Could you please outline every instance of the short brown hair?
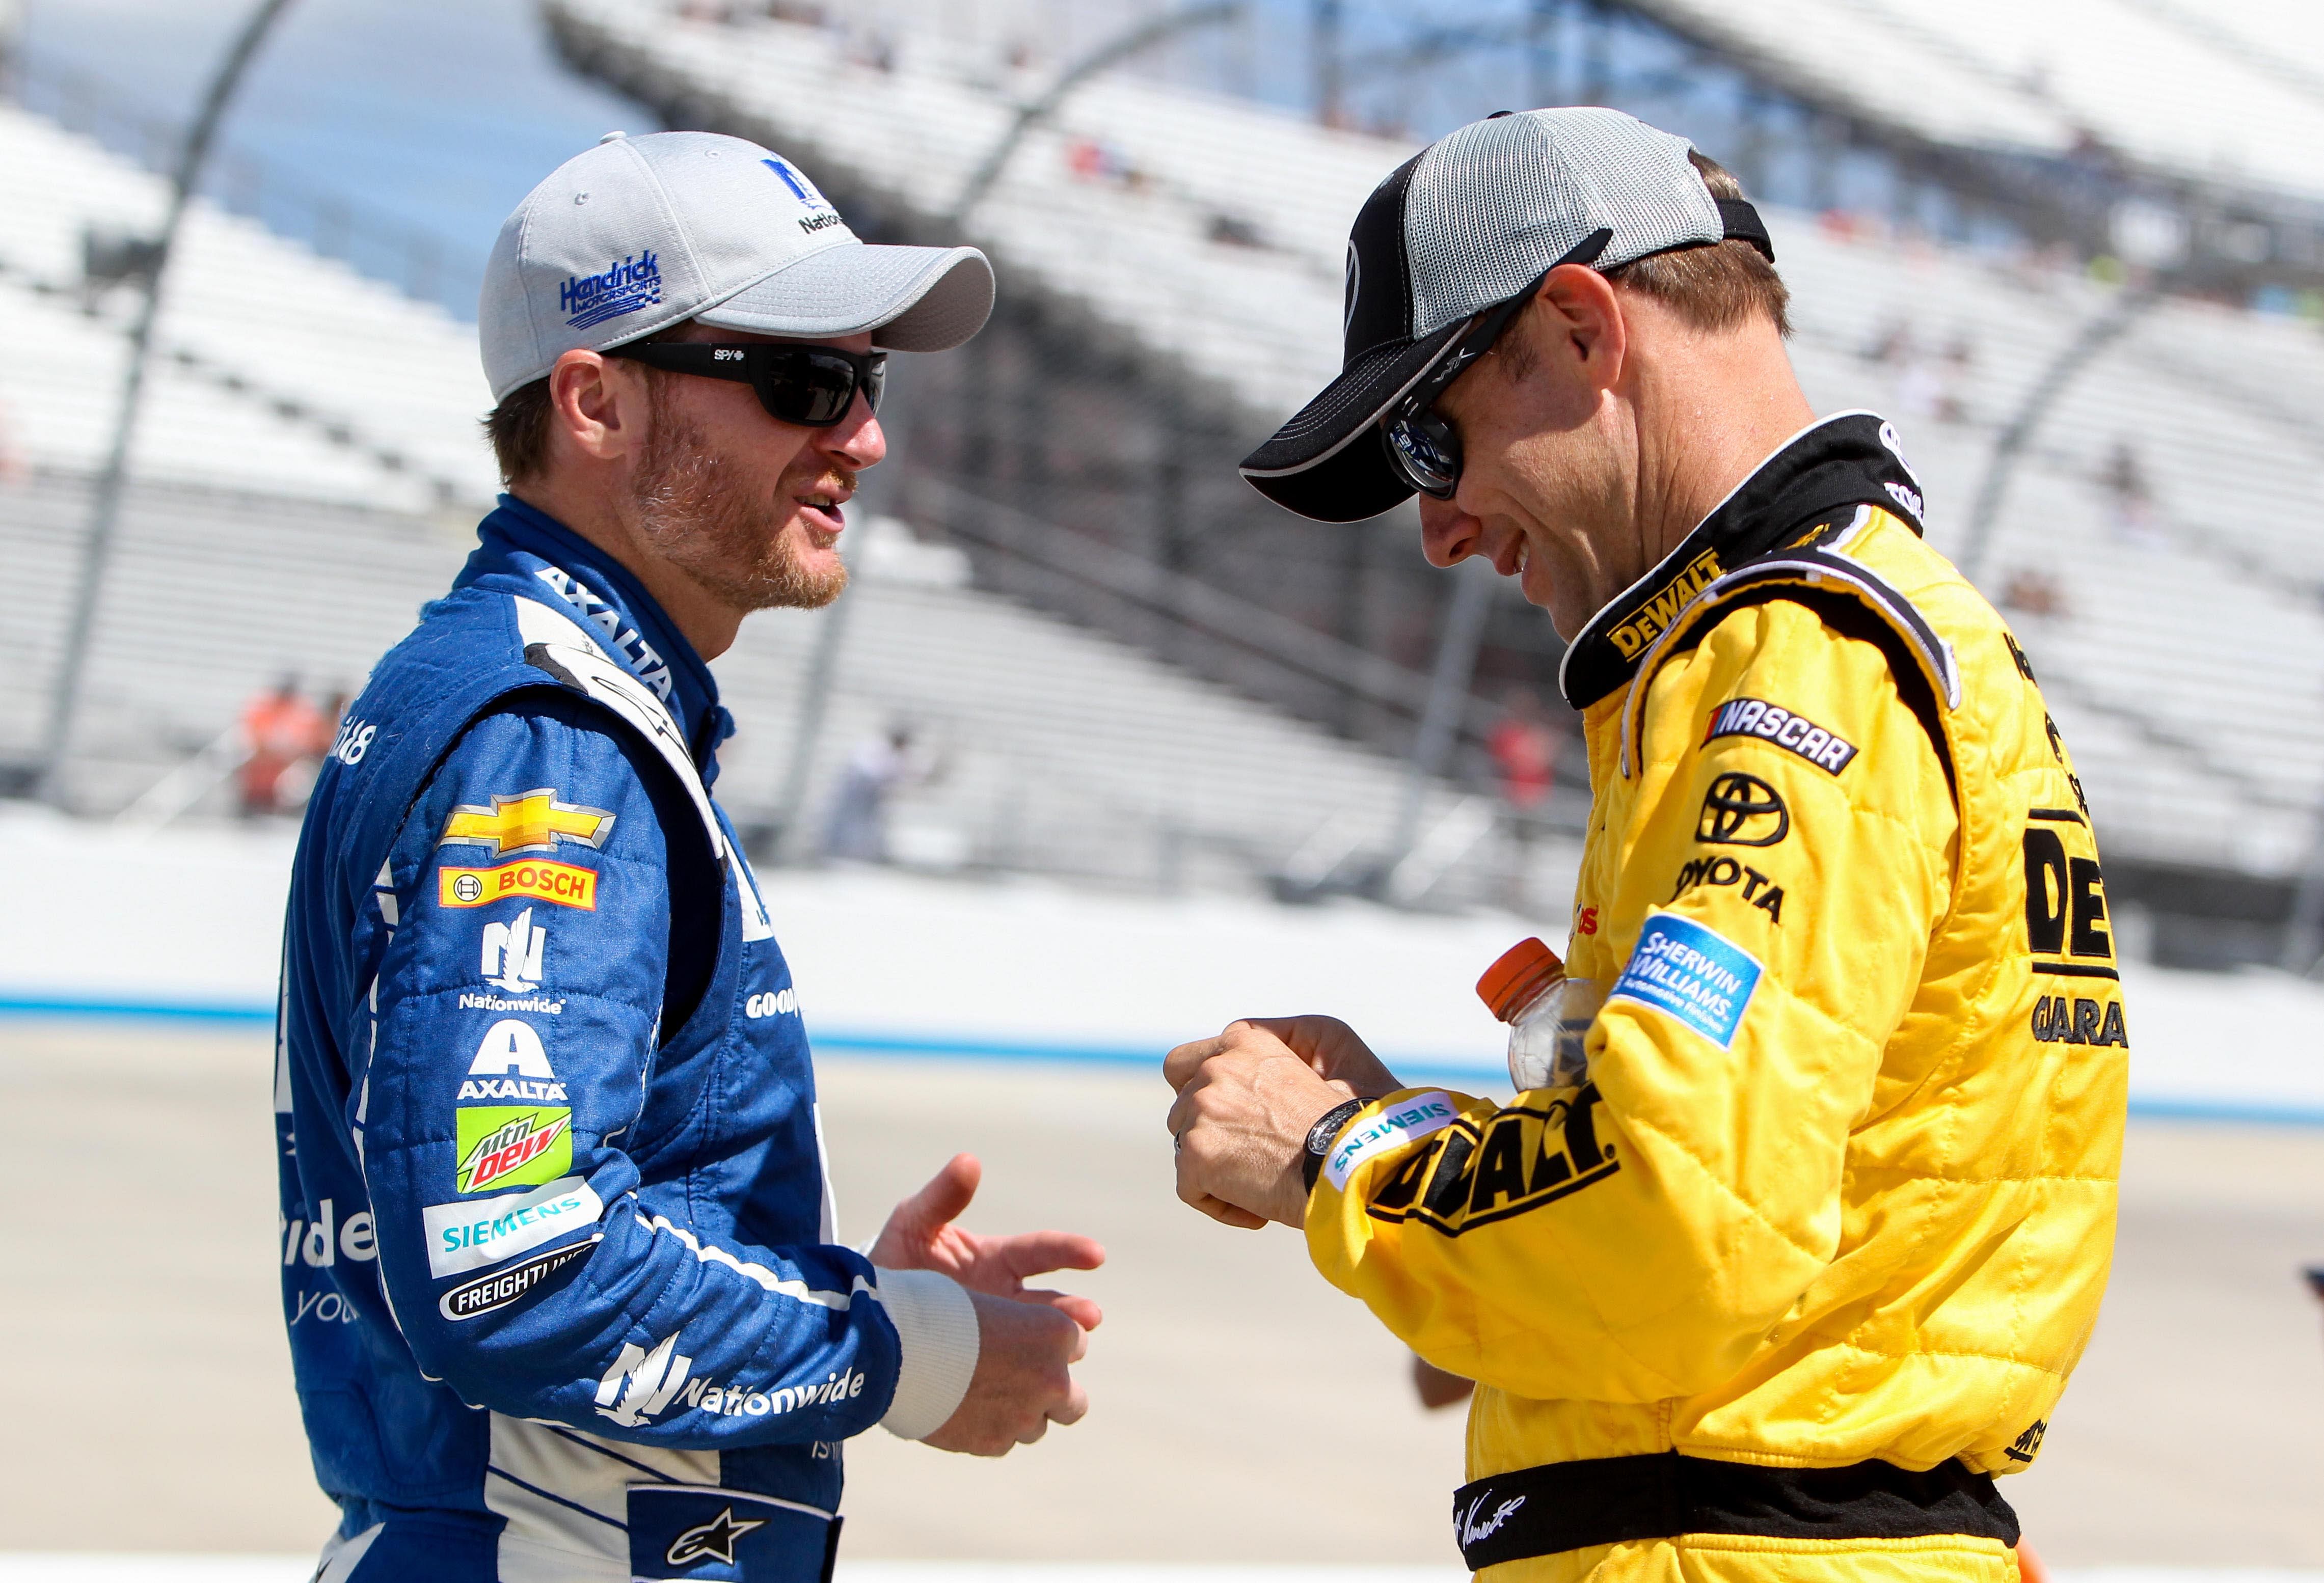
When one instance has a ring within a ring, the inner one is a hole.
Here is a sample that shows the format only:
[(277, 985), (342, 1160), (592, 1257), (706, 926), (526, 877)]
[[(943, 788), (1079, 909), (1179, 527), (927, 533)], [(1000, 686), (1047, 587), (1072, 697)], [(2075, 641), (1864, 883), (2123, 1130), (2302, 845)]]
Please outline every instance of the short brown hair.
[(544, 377), (511, 390), (482, 421), (493, 448), (503, 481), (516, 483), (538, 472), (547, 461), (553, 410), (548, 378)]
[[(511, 391), (482, 421), (504, 482), (513, 483), (537, 473), (547, 462), (554, 411), (547, 376)], [(696, 320), (687, 318), (641, 339), (675, 341), (693, 338), (699, 327)], [(640, 364), (650, 399), (659, 399), (665, 371)]]
[[(1748, 241), (1731, 240), (1653, 254), (1603, 272), (1609, 280), (1664, 303), (1697, 328), (1715, 332), (1736, 328), (1755, 314), (1767, 318), (1783, 336), (1789, 336), (1788, 291), (1770, 261)], [(1740, 181), (1716, 161), (1691, 149), (1689, 158), (1715, 198), (1742, 198)]]

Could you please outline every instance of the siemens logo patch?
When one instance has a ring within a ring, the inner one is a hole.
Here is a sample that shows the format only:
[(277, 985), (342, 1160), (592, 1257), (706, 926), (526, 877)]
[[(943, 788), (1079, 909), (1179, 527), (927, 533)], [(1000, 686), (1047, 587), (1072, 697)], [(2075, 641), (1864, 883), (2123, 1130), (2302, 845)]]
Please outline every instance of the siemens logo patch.
[(1705, 744), (1720, 737), (1752, 736), (1781, 747), (1837, 777), (1857, 757), (1858, 748), (1821, 726), (1778, 705), (1754, 698), (1737, 698), (1719, 705), (1711, 713), (1703, 740)]
[(425, 1207), (422, 1215), (431, 1275), (438, 1278), (493, 1265), (567, 1233), (597, 1223), (604, 1211), (601, 1199), (582, 1177), (569, 1176), (541, 1185), (530, 1193)]
[(611, 263), (604, 273), (570, 277), (560, 286), (560, 309), (567, 313), (567, 325), (573, 329), (585, 329), (662, 301), (662, 285), (658, 255), (650, 249)]
[(1764, 971), (1756, 959), (1713, 930), (1685, 917), (1660, 912), (1650, 915), (1629, 960), (1609, 994), (1609, 999), (1628, 999), (1665, 1012), (1723, 1048), (1729, 1047)]
[(1325, 1173), (1334, 1189), (1343, 1190), (1351, 1173), (1367, 1159), (1440, 1130), (1457, 1119), (1456, 1111), (1448, 1095), (1438, 1090), (1390, 1105), (1373, 1117), (1349, 1128), (1335, 1146), (1326, 1164)]

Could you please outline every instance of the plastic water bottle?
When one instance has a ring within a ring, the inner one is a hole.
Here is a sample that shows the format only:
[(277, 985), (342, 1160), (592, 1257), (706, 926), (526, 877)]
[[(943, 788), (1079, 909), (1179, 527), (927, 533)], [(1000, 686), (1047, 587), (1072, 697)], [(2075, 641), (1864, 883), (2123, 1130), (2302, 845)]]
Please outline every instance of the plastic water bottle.
[(1563, 961), (1538, 937), (1528, 937), (1507, 952), (1488, 969), (1476, 986), (1479, 996), (1496, 1018), (1510, 1025), (1508, 1063), (1511, 1081), (1517, 1091), (1580, 1085), (1587, 1080), (1586, 1035), (1603, 999), (1603, 987), (1593, 980), (1567, 977)]

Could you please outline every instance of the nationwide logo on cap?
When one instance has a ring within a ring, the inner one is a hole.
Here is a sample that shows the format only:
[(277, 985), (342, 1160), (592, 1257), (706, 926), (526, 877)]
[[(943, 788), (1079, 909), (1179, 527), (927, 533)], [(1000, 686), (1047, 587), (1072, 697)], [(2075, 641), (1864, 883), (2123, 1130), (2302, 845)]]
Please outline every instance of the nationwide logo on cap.
[(558, 842), (573, 842), (601, 850), (616, 819), (612, 812), (562, 803), (552, 787), (512, 796), (494, 795), (491, 806), (456, 805), (449, 815), (438, 844), (475, 843), (494, 846), (496, 857), (551, 849)]
[(658, 256), (650, 248), (612, 262), (604, 273), (568, 277), (560, 288), (560, 308), (570, 313), (566, 321), (570, 328), (585, 329), (662, 301), (662, 282)]

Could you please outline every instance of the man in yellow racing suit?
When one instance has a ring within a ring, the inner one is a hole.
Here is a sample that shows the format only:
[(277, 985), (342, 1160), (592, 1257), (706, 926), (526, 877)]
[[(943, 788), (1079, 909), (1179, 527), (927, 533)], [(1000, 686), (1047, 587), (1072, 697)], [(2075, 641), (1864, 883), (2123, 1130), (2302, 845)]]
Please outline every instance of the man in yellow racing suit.
[[(1718, 167), (1625, 116), (1591, 110), (1526, 113), (1455, 132), (1385, 182), (1354, 228), (1348, 373), (1245, 465), (1254, 483), (1295, 511), (1342, 520), (1386, 509), (1416, 488), (1432, 561), (1489, 556), (1571, 638), (1561, 682), (1583, 718), (1594, 797), (1563, 992), (1589, 1022), (1580, 1081), (1494, 1100), (1397, 1083), (1345, 1026), (1323, 1017), (1245, 1022), (1171, 1053), (1180, 1196), (1231, 1225), (1300, 1224), (1317, 1267), (1434, 1365), (1478, 1381), (1454, 1532), (1470, 1568), (1508, 1581), (2016, 1578), (2017, 1522), (1990, 1477), (2028, 1466), (2094, 1321), (2110, 1260), (2128, 1042), (2101, 873), (2080, 786), (2026, 659), (1996, 612), (1920, 536), (1921, 492), (1887, 424), (1864, 412), (1812, 420), (1781, 351), (1786, 302), (1762, 232)], [(1406, 350), (1360, 345), (1366, 277), (1408, 294)], [(1676, 241), (1653, 225), (1689, 206), (1702, 229)]]

